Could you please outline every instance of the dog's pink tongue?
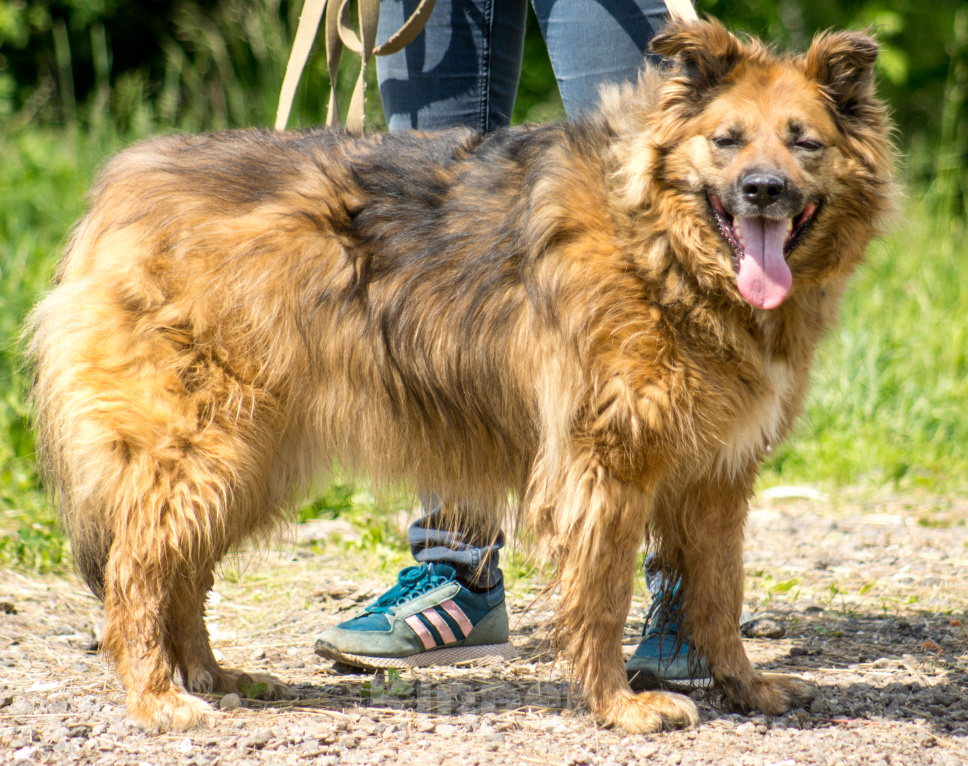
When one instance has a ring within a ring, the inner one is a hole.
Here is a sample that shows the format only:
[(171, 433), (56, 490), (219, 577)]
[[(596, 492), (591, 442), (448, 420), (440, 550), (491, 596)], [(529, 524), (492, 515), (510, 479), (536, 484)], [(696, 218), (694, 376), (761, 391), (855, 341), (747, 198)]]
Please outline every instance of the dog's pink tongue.
[(737, 284), (742, 295), (752, 306), (762, 309), (774, 309), (784, 301), (792, 285), (792, 275), (783, 254), (783, 246), (789, 229), (787, 219), (753, 218), (737, 218), (742, 235), (744, 255), (740, 260)]

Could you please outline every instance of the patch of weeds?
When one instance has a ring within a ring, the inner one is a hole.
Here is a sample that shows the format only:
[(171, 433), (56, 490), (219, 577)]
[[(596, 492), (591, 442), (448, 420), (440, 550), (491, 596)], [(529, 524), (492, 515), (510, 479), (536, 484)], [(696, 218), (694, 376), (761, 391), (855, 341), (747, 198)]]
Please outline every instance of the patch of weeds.
[(264, 682), (256, 682), (250, 676), (243, 674), (238, 679), (237, 684), (239, 691), (243, 697), (250, 699), (263, 699), (268, 690), (268, 684)]
[(402, 670), (395, 668), (390, 668), (383, 672), (379, 672), (369, 681), (362, 683), (360, 694), (371, 699), (381, 699), (385, 697), (393, 697), (402, 698), (411, 696), (416, 689), (402, 678)]
[(827, 608), (832, 607), (835, 600), (839, 597), (840, 601), (839, 611), (842, 616), (847, 617), (855, 616), (857, 610), (856, 606), (848, 606), (845, 596), (849, 594), (834, 582), (829, 587), (829, 595), (826, 601)]
[(775, 599), (783, 594), (790, 593), (793, 601), (797, 601), (799, 597), (800, 591), (797, 587), (800, 583), (800, 579), (796, 578), (780, 581), (774, 581), (773, 577), (768, 573), (757, 573), (762, 575), (764, 581), (761, 585), (766, 594), (763, 603), (768, 607), (772, 605)]
[(831, 629), (823, 625), (814, 626), (814, 630), (817, 635), (827, 637), (842, 637), (843, 633), (841, 630)]
[[(301, 523), (315, 519), (333, 519), (347, 516), (360, 511), (362, 498), (357, 498), (357, 492), (354, 485), (343, 482), (336, 482), (326, 488), (311, 501), (301, 506), (297, 514), (297, 521)], [(372, 504), (368, 507), (372, 511)]]
[(337, 481), (312, 494), (312, 499), (302, 504), (297, 510), (296, 519), (301, 523), (319, 519), (339, 519), (350, 524), (359, 536), (355, 539), (345, 539), (338, 533), (334, 533), (325, 540), (315, 543), (309, 550), (319, 554), (332, 545), (349, 556), (363, 552), (368, 560), (378, 559), (382, 570), (396, 569), (409, 551), (405, 532), (400, 524), (400, 516), (410, 506), (407, 502), (393, 495), (378, 498), (366, 487), (359, 487), (347, 481)]
[(21, 527), (14, 533), (0, 537), (0, 564), (18, 567), (41, 573), (64, 573), (69, 569), (70, 561), (68, 545), (56, 523), (52, 521), (41, 521)]
[(917, 525), (926, 528), (946, 529), (961, 526), (965, 526), (966, 522), (964, 519), (941, 518), (924, 514), (917, 519)]

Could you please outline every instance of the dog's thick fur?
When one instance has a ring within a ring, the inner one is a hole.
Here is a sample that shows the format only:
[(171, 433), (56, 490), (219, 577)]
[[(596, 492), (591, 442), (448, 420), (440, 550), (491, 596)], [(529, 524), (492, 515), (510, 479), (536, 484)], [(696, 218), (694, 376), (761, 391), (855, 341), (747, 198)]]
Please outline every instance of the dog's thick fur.
[[(682, 577), (686, 629), (728, 699), (776, 715), (812, 696), (809, 683), (754, 673), (739, 640), (744, 521), (760, 458), (787, 433), (803, 401), (812, 355), (849, 277), (892, 206), (889, 118), (872, 91), (876, 43), (859, 33), (822, 34), (804, 56), (777, 55), (755, 41), (741, 42), (715, 22), (674, 23), (653, 43), (672, 65), (644, 71), (637, 85), (606, 92), (600, 113), (578, 123), (507, 129), (485, 137), (463, 131), (354, 137), (324, 130), (281, 134), (259, 130), (151, 139), (118, 155), (102, 173), (56, 277), (56, 286), (34, 311), (29, 327), (39, 445), (83, 576), (106, 604), (105, 649), (120, 674), (131, 712), (148, 726), (184, 728), (208, 721), (211, 708), (175, 684), (176, 668), (189, 692), (236, 691), (240, 672), (219, 668), (209, 646), (203, 607), (216, 564), (232, 547), (276, 528), (291, 493), (331, 461), (441, 496), (464, 511), (463, 523), (494, 532), (509, 491), (557, 566), (561, 600), (556, 633), (591, 707), (605, 722), (640, 732), (697, 722), (692, 701), (669, 693), (632, 694), (625, 677), (621, 642), (640, 546), (650, 530), (666, 570)], [(793, 228), (782, 256), (747, 279), (749, 226), (774, 226), (777, 219)], [(283, 695), (287, 687), (268, 678), (270, 693)]]

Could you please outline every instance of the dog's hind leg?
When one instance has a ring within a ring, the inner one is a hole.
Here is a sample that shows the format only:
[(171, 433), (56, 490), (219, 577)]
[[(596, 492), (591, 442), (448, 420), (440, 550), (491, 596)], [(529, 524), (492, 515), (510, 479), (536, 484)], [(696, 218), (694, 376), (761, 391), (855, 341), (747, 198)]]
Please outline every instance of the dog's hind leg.
[(678, 540), (677, 558), (683, 581), (683, 606), (686, 630), (697, 653), (705, 657), (715, 682), (732, 702), (744, 709), (754, 709), (772, 715), (778, 715), (810, 701), (817, 694), (815, 685), (792, 676), (755, 673), (743, 648), (738, 628), (743, 599), (744, 573), (742, 556), (744, 529), (751, 478), (744, 483), (719, 479), (696, 485), (679, 499), (677, 517), (683, 526), (672, 538)]
[(221, 667), (213, 654), (205, 621), (205, 600), (214, 583), (213, 569), (209, 565), (203, 574), (181, 577), (176, 587), (169, 618), (168, 631), (175, 660), (187, 689), (194, 693), (231, 693), (271, 700), (288, 699), (293, 696), (288, 686), (272, 675), (253, 673)]
[(236, 443), (252, 432), (239, 429), (244, 437), (219, 439), (221, 453), (204, 449), (200, 439), (189, 448), (175, 439), (158, 438), (149, 448), (131, 452), (110, 496), (114, 526), (113, 541), (104, 573), (105, 645), (127, 694), (129, 713), (149, 728), (182, 730), (213, 722), (213, 711), (207, 704), (176, 685), (172, 673), (180, 668), (188, 685), (204, 691), (210, 682), (212, 691), (231, 686), (213, 658), (204, 625), (203, 601), (211, 585), (214, 562), (237, 541), (247, 538), (254, 524), (266, 521), (261, 515), (247, 521), (243, 512), (253, 505), (257, 482), (225, 467), (244, 463), (244, 453)]
[(594, 713), (608, 725), (617, 725), (634, 734), (698, 724), (698, 712), (694, 703), (685, 696), (661, 692), (634, 693), (628, 685), (621, 639), (631, 603), (638, 551), (644, 534), (651, 501), (641, 489), (620, 481), (592, 458), (584, 465), (571, 467), (564, 487), (558, 493), (557, 524), (553, 544), (559, 555), (558, 572), (561, 594), (557, 639), (559, 647), (571, 658), (585, 697)]
[(184, 730), (214, 722), (214, 712), (207, 703), (184, 692), (173, 683), (172, 653), (165, 622), (172, 609), (170, 549), (160, 540), (141, 534), (135, 539), (115, 540), (105, 571), (105, 622), (104, 645), (106, 653), (114, 663), (126, 693), (128, 711), (134, 718), (153, 730)]

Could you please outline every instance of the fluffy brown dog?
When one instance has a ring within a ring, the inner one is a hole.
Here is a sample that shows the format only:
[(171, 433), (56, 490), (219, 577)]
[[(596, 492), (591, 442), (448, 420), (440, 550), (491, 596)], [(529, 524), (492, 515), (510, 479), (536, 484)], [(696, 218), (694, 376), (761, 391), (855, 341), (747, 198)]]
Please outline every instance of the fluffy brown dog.
[[(743, 588), (743, 526), (760, 458), (788, 432), (804, 397), (812, 354), (852, 273), (891, 205), (889, 122), (872, 89), (876, 44), (863, 34), (822, 34), (804, 57), (776, 55), (756, 42), (742, 43), (715, 22), (675, 23), (653, 43), (674, 65), (644, 72), (637, 85), (607, 93), (598, 115), (574, 124), (513, 128), (483, 137), (464, 131), (355, 137), (329, 132), (245, 132), (154, 138), (112, 160), (93, 190), (90, 211), (75, 230), (52, 291), (31, 316), (34, 395), (43, 460), (58, 494), (80, 572), (106, 605), (105, 650), (120, 674), (131, 713), (150, 726), (188, 728), (212, 716), (209, 706), (174, 683), (177, 668), (189, 692), (237, 691), (239, 672), (220, 668), (210, 649), (202, 607), (217, 563), (235, 545), (276, 528), (292, 492), (332, 460), (444, 497), (466, 509), (463, 523), (494, 532), (509, 489), (556, 564), (561, 595), (556, 634), (596, 715), (636, 733), (697, 722), (692, 701), (670, 693), (633, 694), (625, 679), (621, 641), (641, 543), (650, 529), (667, 572), (682, 577), (686, 629), (728, 699), (776, 715), (811, 697), (812, 687), (798, 678), (755, 674), (737, 635)], [(285, 695), (285, 685), (268, 678), (271, 693)]]

